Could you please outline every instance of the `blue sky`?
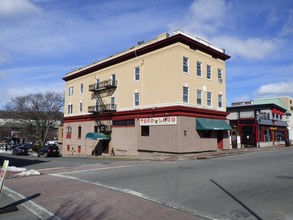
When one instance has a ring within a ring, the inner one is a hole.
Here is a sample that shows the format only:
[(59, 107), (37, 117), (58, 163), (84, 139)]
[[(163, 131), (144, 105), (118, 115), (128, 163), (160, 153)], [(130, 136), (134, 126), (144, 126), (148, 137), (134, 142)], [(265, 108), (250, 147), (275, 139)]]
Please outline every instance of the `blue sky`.
[(293, 96), (293, 0), (174, 0), (37, 0), (0, 0), (0, 107), (4, 105), (13, 97), (44, 91), (64, 91), (65, 84), (62, 79), (68, 72), (125, 50), (135, 45), (138, 40), (148, 41), (165, 32), (171, 33), (177, 29), (181, 29), (188, 34), (201, 37), (211, 42), (217, 47), (224, 48), (231, 57), (226, 63), (227, 91), (227, 105), (229, 106), (231, 102), (249, 100), (254, 98), (284, 96)]

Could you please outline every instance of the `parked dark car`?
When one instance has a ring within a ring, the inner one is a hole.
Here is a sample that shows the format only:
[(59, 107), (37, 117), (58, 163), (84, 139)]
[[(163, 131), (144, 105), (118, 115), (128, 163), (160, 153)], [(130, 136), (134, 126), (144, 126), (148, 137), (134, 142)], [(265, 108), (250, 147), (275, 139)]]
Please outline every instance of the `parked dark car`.
[(27, 148), (29, 150), (27, 151), (32, 151), (32, 149), (33, 145), (29, 143), (24, 143), (26, 144), (22, 144), (22, 146)]
[(58, 157), (60, 156), (60, 151), (58, 146), (54, 144), (55, 145), (46, 145), (44, 146), (38, 151), (37, 156), (39, 157), (43, 155), (47, 157), (53, 156)]
[(7, 146), (9, 150), (12, 150), (17, 147), (21, 146), (21, 144), (18, 144), (14, 145), (9, 145)]
[(12, 155), (28, 155), (28, 148), (23, 146), (18, 146), (12, 149)]

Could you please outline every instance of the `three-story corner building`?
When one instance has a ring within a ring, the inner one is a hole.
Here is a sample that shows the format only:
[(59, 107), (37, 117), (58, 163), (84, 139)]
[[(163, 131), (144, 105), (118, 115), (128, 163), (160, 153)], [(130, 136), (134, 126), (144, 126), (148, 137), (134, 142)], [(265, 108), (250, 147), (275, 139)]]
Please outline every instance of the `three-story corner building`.
[(63, 129), (63, 155), (98, 155), (102, 153), (113, 153), (117, 155), (137, 155), (141, 152), (157, 152), (184, 153), (223, 149), (229, 148), (228, 132), (231, 128), (226, 121), (226, 74), (225, 61), (230, 58), (224, 51), (199, 38), (195, 38), (185, 34), (181, 31), (176, 31), (171, 37), (167, 32), (148, 42), (141, 42), (136, 46), (128, 50), (72, 72), (68, 74), (63, 78), (66, 83), (65, 110)]

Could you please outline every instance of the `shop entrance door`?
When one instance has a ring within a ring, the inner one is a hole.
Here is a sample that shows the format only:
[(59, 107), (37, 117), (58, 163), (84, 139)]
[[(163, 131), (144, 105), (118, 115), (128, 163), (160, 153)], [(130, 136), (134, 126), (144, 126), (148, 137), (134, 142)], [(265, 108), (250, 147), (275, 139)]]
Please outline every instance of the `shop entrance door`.
[(224, 146), (223, 141), (223, 131), (217, 131), (217, 149), (219, 150), (223, 150), (223, 144)]

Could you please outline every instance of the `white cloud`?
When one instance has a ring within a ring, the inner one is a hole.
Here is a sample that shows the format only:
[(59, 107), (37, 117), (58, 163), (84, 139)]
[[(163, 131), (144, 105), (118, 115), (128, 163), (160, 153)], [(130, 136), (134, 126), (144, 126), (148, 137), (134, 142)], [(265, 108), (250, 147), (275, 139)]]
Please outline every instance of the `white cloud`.
[[(281, 47), (283, 43), (281, 39), (276, 40), (278, 37), (268, 39), (267, 37), (249, 36), (249, 31), (242, 34), (238, 32), (235, 35), (235, 30), (242, 30), (239, 27), (243, 21), (239, 20), (238, 10), (233, 3), (223, 0), (194, 0), (185, 18), (172, 25), (174, 27), (176, 26), (195, 36), (199, 36), (205, 38), (216, 46), (226, 49), (227, 53), (232, 56), (232, 58), (238, 57), (246, 59), (262, 59), (272, 54)], [(287, 26), (284, 27), (284, 31), (290, 30), (290, 24), (292, 28), (292, 23), (288, 22)], [(253, 23), (250, 28), (253, 29)]]
[(288, 96), (293, 96), (293, 82), (282, 82), (278, 83), (274, 83), (263, 85), (261, 87), (257, 89), (256, 94), (258, 96), (263, 96), (272, 95), (279, 96), (283, 95)]
[(19, 17), (23, 15), (28, 15), (36, 13), (38, 13), (42, 10), (41, 9), (28, 0), (0, 0), (0, 17), (5, 18), (10, 18)]
[(287, 21), (282, 28), (280, 35), (281, 36), (291, 36), (292, 38), (293, 34), (293, 9), (291, 12), (290, 10), (289, 16)]
[(241, 57), (247, 59), (261, 59), (266, 57), (274, 52), (282, 46), (282, 41), (280, 40), (268, 40), (259, 38), (255, 38), (241, 39), (237, 37), (229, 36), (222, 36), (220, 37), (215, 37), (212, 41), (218, 45), (221, 45), (221, 47), (225, 48), (227, 53), (233, 57)]
[(173, 30), (179, 28), (183, 30), (188, 33), (193, 33), (194, 35), (206, 38), (218, 32), (219, 29), (227, 24), (228, 18), (229, 12), (231, 8), (231, 5), (226, 3), (225, 0), (208, 0), (210, 1), (202, 0), (194, 0), (185, 16), (182, 20), (177, 21), (170, 25), (170, 29)]

